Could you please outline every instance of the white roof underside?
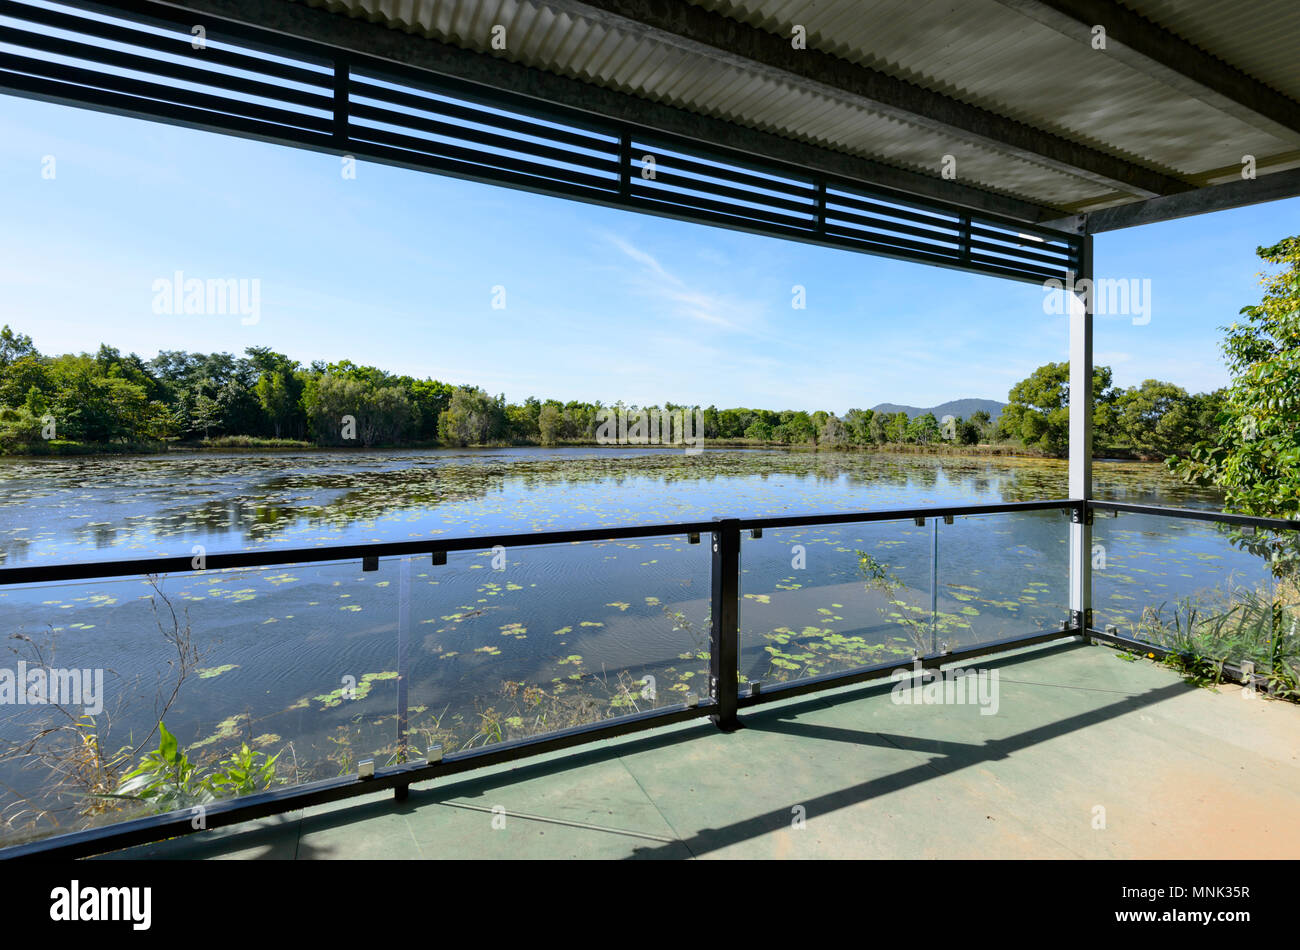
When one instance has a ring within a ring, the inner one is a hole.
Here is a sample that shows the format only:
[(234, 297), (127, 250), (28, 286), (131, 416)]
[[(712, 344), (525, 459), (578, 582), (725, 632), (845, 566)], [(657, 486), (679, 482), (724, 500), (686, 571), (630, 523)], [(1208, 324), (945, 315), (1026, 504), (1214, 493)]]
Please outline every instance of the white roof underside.
[[(1198, 186), (1239, 179), (1244, 155), (1254, 155), (1260, 175), (1300, 166), (1300, 135), (1194, 96), (995, 0), (694, 0), (695, 5), (785, 38), (796, 23), (807, 29), (808, 46)], [(922, 173), (938, 175), (944, 155), (953, 155), (962, 181), (1068, 212), (1089, 211), (1146, 197), (945, 132), (872, 111), (853, 100), (780, 80), (767, 71), (700, 55), (700, 51), (598, 18), (563, 12), (573, 5), (543, 0), (296, 0), (476, 51), (489, 52), (493, 26), (506, 27), (507, 51), (494, 53), (525, 65), (702, 114)], [(1248, 5), (1207, 0), (1129, 0), (1124, 6), (1293, 100), (1300, 100), (1300, 4), (1293, 0), (1255, 0)]]

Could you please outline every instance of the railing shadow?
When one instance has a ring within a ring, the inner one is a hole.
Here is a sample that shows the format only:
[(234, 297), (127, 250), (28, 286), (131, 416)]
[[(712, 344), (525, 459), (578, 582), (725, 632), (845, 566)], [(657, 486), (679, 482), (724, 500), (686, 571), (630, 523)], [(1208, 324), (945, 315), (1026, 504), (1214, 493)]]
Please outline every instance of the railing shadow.
[[(794, 713), (790, 708), (765, 710), (747, 715), (747, 728), (802, 737), (933, 753), (942, 766), (932, 759), (910, 768), (800, 802), (809, 814), (826, 814), (980, 764), (997, 761), (1035, 745), (1124, 716), (1196, 688), (1180, 681), (1008, 737), (977, 744), (949, 742), (883, 734), (875, 731), (807, 724), (787, 721)], [(707, 854), (790, 826), (790, 808), (783, 807), (718, 828), (707, 828), (679, 841), (694, 855)], [(636, 847), (629, 858), (669, 857), (669, 849)]]
[[(977, 765), (1004, 759), (1017, 751), (1124, 716), (1195, 688), (1180, 681), (1002, 738), (974, 744), (796, 721), (803, 713), (857, 702), (889, 692), (895, 684), (885, 679), (789, 701), (778, 706), (750, 708), (742, 718), (744, 729), (816, 740), (927, 753), (931, 758), (912, 767), (801, 802), (810, 813), (825, 814)], [(392, 814), (415, 814), (428, 807), (480, 798), (503, 787), (547, 777), (620, 758), (670, 747), (717, 732), (707, 721), (685, 722), (646, 736), (611, 740), (590, 748), (502, 768), (498, 771), (424, 788), (412, 786), (408, 800), (399, 804), (389, 797), (347, 805), (304, 817), (300, 811), (243, 832), (224, 831), (207, 841), (190, 836), (118, 854), (127, 857), (179, 857), (201, 859), (260, 848), (253, 857), (265, 859), (331, 857), (329, 849), (317, 849), (303, 841), (303, 835), (353, 825)], [(680, 858), (684, 849), (691, 855), (707, 854), (790, 826), (789, 808), (783, 807), (721, 827), (703, 829), (686, 838), (633, 848), (626, 859)], [(1078, 642), (1061, 642), (984, 661), (980, 669), (999, 669), (1084, 648)]]

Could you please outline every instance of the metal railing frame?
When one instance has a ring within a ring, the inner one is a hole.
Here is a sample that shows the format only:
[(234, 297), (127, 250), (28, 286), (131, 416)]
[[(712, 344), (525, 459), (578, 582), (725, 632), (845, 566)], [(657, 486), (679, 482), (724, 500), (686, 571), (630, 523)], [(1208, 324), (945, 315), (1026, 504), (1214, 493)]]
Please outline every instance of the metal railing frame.
[[(1231, 525), (1270, 531), (1300, 531), (1300, 520), (1268, 518), (1201, 509), (1183, 509), (1114, 501), (1088, 500), (1083, 508), (1085, 523), (1092, 525), (1095, 512), (1127, 513)], [(1084, 635), (1085, 639), (1103, 642), (1122, 649), (1152, 654), (1161, 659), (1174, 655), (1177, 651), (1163, 646), (1123, 635), (1116, 629), (1103, 629), (1093, 626), (1090, 616)], [(1267, 677), (1251, 668), (1225, 661), (1218, 664), (1219, 671), (1241, 684), (1256, 687), (1267, 685)]]
[[(291, 564), (360, 560), (364, 567), (382, 557), (430, 556), (435, 564), (445, 563), (447, 552), (564, 544), (685, 535), (693, 542), (706, 533), (711, 541), (711, 632), (709, 695), (679, 704), (522, 739), (449, 754), (434, 761), (421, 760), (375, 769), (373, 776), (349, 775), (262, 792), (205, 806), (203, 829), (217, 829), (284, 812), (391, 789), (398, 800), (405, 798), (411, 785), (526, 758), (706, 717), (727, 732), (739, 726), (739, 710), (811, 693), (887, 678), (900, 667), (898, 660), (770, 685), (754, 684), (742, 695), (738, 683), (741, 534), (746, 531), (759, 538), (764, 529), (933, 519), (1052, 510), (1069, 511), (1072, 524), (1091, 523), (1095, 511), (1125, 512), (1237, 525), (1277, 531), (1300, 530), (1300, 521), (1094, 500), (1037, 501), (750, 518), (726, 517), (705, 521), (476, 536), (207, 555), (205, 569), (195, 570), (190, 557), (164, 557), (70, 564), (51, 564), (0, 569), (0, 587), (91, 579), (182, 573), (191, 574)], [(84, 857), (198, 831), (190, 810), (181, 810), (53, 836), (0, 850), (0, 858)], [(1078, 623), (1072, 615), (1061, 627), (916, 657), (923, 669), (1072, 637), (1166, 655), (1170, 650)], [(1252, 674), (1232, 669), (1241, 678)]]
[[(421, 760), (375, 769), (373, 776), (350, 775), (277, 789), (204, 805), (202, 829), (217, 829), (280, 813), (389, 789), (401, 801), (412, 784), (704, 717), (728, 731), (739, 727), (738, 710), (799, 695), (885, 678), (900, 667), (898, 660), (752, 689), (744, 696), (739, 689), (740, 552), (742, 531), (760, 538), (763, 529), (905, 521), (1054, 510), (1076, 513), (1083, 503), (1069, 500), (1034, 501), (754, 518), (720, 518), (704, 521), (507, 534), (206, 555), (204, 569), (196, 570), (190, 557), (162, 557), (68, 564), (47, 564), (0, 569), (0, 587), (165, 574), (207, 574), (225, 570), (355, 560), (372, 567), (380, 557), (430, 556), (434, 564), (445, 564), (447, 552), (610, 541), (684, 534), (692, 542), (707, 534), (711, 543), (711, 629), (709, 694), (675, 705), (509, 742), (449, 754), (434, 761)], [(57, 835), (0, 850), (0, 858), (83, 857), (196, 832), (192, 811), (185, 809)], [(973, 657), (1085, 634), (1062, 620), (1062, 627), (949, 651), (932, 652), (916, 658), (926, 670)]]

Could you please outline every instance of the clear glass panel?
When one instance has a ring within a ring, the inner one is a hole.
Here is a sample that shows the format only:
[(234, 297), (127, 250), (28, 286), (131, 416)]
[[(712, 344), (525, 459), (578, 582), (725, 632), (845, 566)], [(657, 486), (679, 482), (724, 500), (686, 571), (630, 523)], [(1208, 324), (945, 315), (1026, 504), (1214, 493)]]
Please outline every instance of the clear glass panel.
[[(358, 759), (374, 757), (379, 766), (396, 756), (397, 560), (383, 560), (369, 573), (356, 561), (0, 588), (0, 608), (7, 620), (11, 653), (0, 662), (0, 843), (7, 845), (32, 838), (356, 771)], [(26, 678), (25, 702), (4, 688)], [(176, 742), (173, 752), (158, 727), (160, 720)]]
[(1120, 635), (1216, 662), (1254, 663), (1257, 673), (1289, 676), (1293, 688), (1300, 669), (1300, 599), (1295, 568), (1298, 533), (1258, 531), (1210, 522), (1145, 514), (1097, 512), (1093, 533), (1093, 607), (1098, 628), (1114, 627)]
[(931, 517), (920, 527), (910, 520), (764, 530), (762, 539), (744, 536), (742, 552), (741, 681), (781, 682), (837, 672), (1054, 629), (1068, 619), (1069, 511), (1054, 510), (955, 517), (952, 525)]
[(447, 754), (680, 703), (693, 691), (703, 703), (708, 694), (711, 556), (708, 534), (694, 545), (681, 535), (628, 540), (450, 552), (444, 565), (416, 562), (411, 580), (409, 740), (415, 758), (437, 743)]
[(783, 682), (902, 659), (929, 652), (933, 633), (931, 621), (931, 523), (919, 527), (912, 520), (768, 529), (757, 539), (743, 532), (741, 553), (740, 678), (742, 693), (750, 682)]
[(938, 523), (938, 638), (941, 648), (955, 650), (984, 643), (1061, 628), (1069, 618), (1069, 562), (1070, 512), (1064, 509), (955, 516), (951, 525)]

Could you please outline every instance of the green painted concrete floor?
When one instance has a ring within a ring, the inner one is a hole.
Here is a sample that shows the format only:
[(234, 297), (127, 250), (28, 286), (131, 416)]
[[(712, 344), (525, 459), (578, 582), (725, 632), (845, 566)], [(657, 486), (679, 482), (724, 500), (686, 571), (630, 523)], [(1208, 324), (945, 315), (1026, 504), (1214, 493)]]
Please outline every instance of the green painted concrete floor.
[(116, 853), (105, 857), (325, 859), (512, 858), (1113, 858), (1300, 857), (1300, 708), (1223, 685), (1217, 692), (1188, 686), (1172, 671), (1149, 661), (1125, 662), (1110, 648), (1068, 642), (969, 662), (966, 667), (999, 673), (997, 714), (982, 715), (977, 705), (904, 705), (892, 701), (890, 682), (851, 687), (742, 712), (743, 729), (726, 735), (704, 720), (415, 786), (404, 804), (382, 793)]

